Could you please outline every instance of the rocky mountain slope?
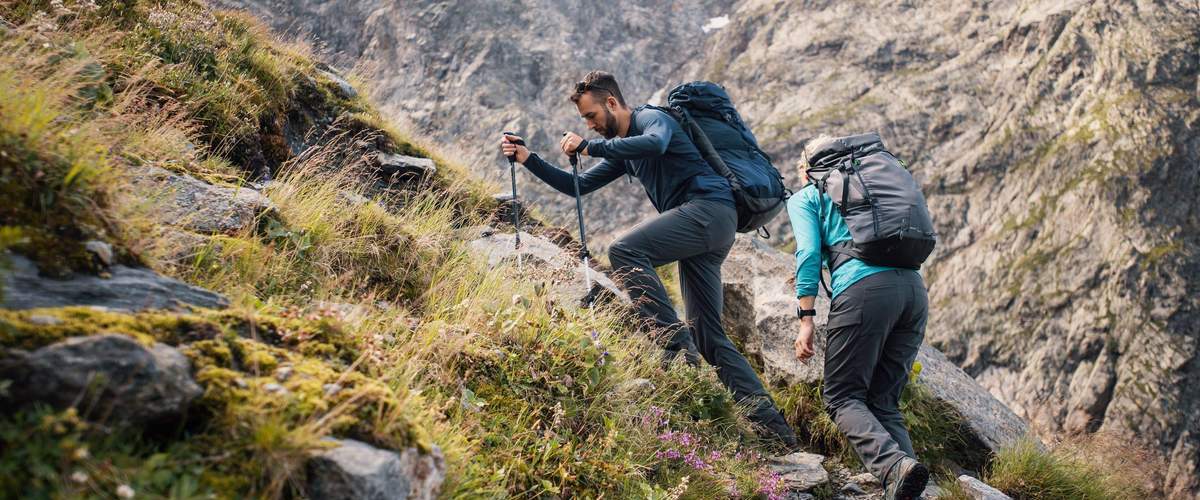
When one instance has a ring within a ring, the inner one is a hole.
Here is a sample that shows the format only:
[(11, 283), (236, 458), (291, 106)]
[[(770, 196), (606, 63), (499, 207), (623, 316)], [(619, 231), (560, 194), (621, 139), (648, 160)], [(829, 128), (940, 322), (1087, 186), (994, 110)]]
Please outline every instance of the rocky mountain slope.
[(1167, 492), (1181, 499), (1200, 492), (1200, 422), (1195, 417), (1200, 394), (1189, 381), (1200, 375), (1200, 284), (1200, 257), (1196, 253), (1200, 208), (1190, 201), (1200, 189), (1200, 14), (1194, 2), (932, 2), (913, 4), (871, 3), (871, 16), (896, 22), (872, 24), (871, 30), (846, 29), (863, 11), (862, 4), (754, 1), (740, 3), (731, 23), (710, 42), (703, 60), (684, 72), (686, 78), (710, 78), (727, 84), (771, 150), (786, 161), (796, 158), (805, 138), (820, 134), (877, 129), (923, 181), (942, 241), (926, 270), (933, 305), (928, 338), (1050, 439), (1099, 430), (1134, 436), (1157, 448), (1169, 463), (1165, 479)]
[[(750, 0), (682, 9), (672, 2), (656, 7), (632, 2), (601, 8), (531, 2), (489, 10), (468, 2), (422, 2), (402, 8), (358, 2), (250, 4), (279, 26), (301, 26), (329, 41), (331, 48), (378, 63), (377, 89), (390, 109), (415, 113), (417, 125), (443, 138), (464, 138), (474, 157), (495, 164), (486, 139), (498, 127), (529, 131), (537, 145), (551, 140), (575, 118), (557, 99), (579, 73), (597, 67), (617, 73), (634, 101), (642, 102), (676, 82), (702, 78), (724, 83), (793, 186), (799, 186), (793, 166), (807, 137), (877, 129), (923, 181), (942, 240), (926, 271), (935, 305), (928, 338), (1049, 439), (1099, 431), (1135, 436), (1167, 460), (1164, 490), (1180, 498), (1199, 492), (1200, 392), (1190, 381), (1198, 375), (1200, 261), (1195, 253), (1199, 214), (1191, 200), (1200, 189), (1200, 79), (1200, 9), (1195, 2), (1100, 1), (888, 2), (818, 2)], [(636, 220), (633, 196), (591, 200), (598, 235)], [(352, 7), (367, 28), (330, 30), (321, 14)], [(699, 26), (719, 15), (728, 15), (728, 25), (706, 33)], [(549, 207), (562, 207), (560, 198), (540, 197)], [(507, 30), (511, 18), (527, 29)]]

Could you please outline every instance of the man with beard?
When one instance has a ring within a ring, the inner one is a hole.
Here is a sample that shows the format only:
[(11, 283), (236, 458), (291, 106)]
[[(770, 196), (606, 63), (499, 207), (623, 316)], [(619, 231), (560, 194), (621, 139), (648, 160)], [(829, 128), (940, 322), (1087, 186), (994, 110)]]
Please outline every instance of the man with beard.
[[(574, 133), (566, 132), (558, 144), (563, 153), (584, 155), (603, 159), (579, 175), (579, 194), (586, 195), (627, 174), (638, 178), (659, 215), (632, 228), (611, 245), (609, 255), (616, 279), (633, 299), (646, 326), (664, 332), (667, 362), (682, 352), (689, 363), (698, 366), (696, 351), (717, 370), (721, 382), (732, 391), (735, 399), (751, 408), (750, 418), (790, 449), (795, 447), (796, 438), (748, 362), (727, 337), (721, 323), (722, 304), (721, 266), (733, 243), (738, 219), (730, 183), (711, 168), (678, 123), (664, 111), (646, 106), (629, 109), (612, 74), (596, 71), (577, 84), (570, 98), (588, 127), (605, 138), (588, 141)], [(575, 195), (574, 176), (550, 164), (518, 143), (519, 137), (505, 135), (501, 142), (502, 153), (521, 163), (537, 177), (564, 194)], [(688, 318), (686, 324), (680, 321), (655, 268), (673, 262), (679, 262), (680, 284)]]

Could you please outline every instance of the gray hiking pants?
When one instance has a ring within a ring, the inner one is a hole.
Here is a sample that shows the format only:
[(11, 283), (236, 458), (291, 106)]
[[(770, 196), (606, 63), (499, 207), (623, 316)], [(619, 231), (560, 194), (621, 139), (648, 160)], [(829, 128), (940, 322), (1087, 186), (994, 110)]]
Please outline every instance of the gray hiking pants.
[(913, 363), (923, 339), (928, 309), (926, 288), (919, 274), (909, 270), (889, 270), (865, 277), (839, 294), (832, 303), (828, 325), (828, 345), (825, 358), (823, 395), (827, 411), (848, 439), (867, 470), (884, 482), (889, 469), (905, 456), (916, 458), (910, 438), (899, 409), (899, 401)]
[[(727, 203), (707, 200), (692, 200), (638, 225), (620, 237), (608, 250), (615, 278), (629, 294), (647, 327), (666, 332), (665, 349), (676, 351), (687, 348), (693, 341), (704, 360), (717, 368), (719, 378), (739, 402), (749, 397), (765, 397), (768, 393), (746, 359), (726, 336), (721, 323), (723, 300), (721, 266), (734, 242), (737, 220), (736, 210)], [(686, 325), (680, 321), (655, 268), (675, 261), (679, 261), (679, 277), (687, 318)]]

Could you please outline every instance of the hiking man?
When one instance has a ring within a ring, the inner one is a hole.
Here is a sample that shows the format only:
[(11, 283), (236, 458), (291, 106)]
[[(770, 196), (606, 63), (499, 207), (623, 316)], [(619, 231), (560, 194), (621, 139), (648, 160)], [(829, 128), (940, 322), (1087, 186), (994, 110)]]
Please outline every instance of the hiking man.
[[(849, 205), (841, 195), (830, 195), (812, 181), (791, 197), (786, 205), (797, 246), (796, 292), (799, 299), (800, 326), (795, 345), (796, 358), (805, 361), (814, 355), (814, 305), (823, 264), (832, 270), (830, 284), (832, 301), (827, 325), (828, 339), (825, 355), (823, 397), (827, 412), (846, 436), (867, 469), (882, 481), (887, 499), (919, 499), (928, 481), (929, 470), (918, 461), (898, 406), (913, 363), (924, 336), (929, 301), (922, 278), (915, 269), (874, 265), (847, 255), (844, 249), (853, 240), (841, 207), (835, 205), (835, 199)], [(841, 166), (852, 164), (864, 175), (874, 172), (864, 168), (880, 168), (881, 162), (862, 167), (850, 152), (850, 164), (828, 152), (838, 140), (822, 137), (809, 141), (799, 166), (801, 177), (813, 181), (810, 164), (820, 154)], [(873, 146), (858, 145), (876, 140), (878, 147), (862, 163), (890, 161), (876, 134), (866, 134), (843, 139), (866, 138), (843, 149), (863, 154)], [(853, 193), (854, 175), (842, 177), (837, 192)], [(877, 198), (886, 186), (877, 176), (873, 185)], [(883, 179), (897, 179), (908, 175), (892, 170)], [(907, 181), (892, 183), (907, 188)]]
[[(690, 364), (698, 364), (696, 352), (717, 369), (720, 380), (732, 392), (736, 400), (752, 407), (750, 418), (790, 449), (795, 447), (795, 437), (748, 362), (727, 337), (721, 324), (723, 302), (721, 266), (733, 244), (737, 219), (734, 198), (728, 181), (714, 172), (675, 120), (661, 110), (643, 106), (633, 109), (627, 106), (613, 74), (598, 71), (589, 73), (575, 87), (569, 98), (589, 127), (605, 139), (586, 140), (574, 133), (565, 133), (558, 146), (565, 155), (579, 154), (602, 159), (577, 177), (580, 196), (600, 188), (627, 174), (638, 178), (659, 215), (632, 228), (611, 245), (609, 255), (615, 278), (632, 298), (645, 324), (665, 331), (665, 359), (669, 360), (682, 352)], [(575, 195), (574, 177), (517, 144), (518, 137), (506, 135), (501, 142), (502, 152), (522, 164), (537, 177), (564, 194)], [(679, 262), (680, 283), (688, 317), (686, 325), (679, 319), (655, 268), (673, 262)]]

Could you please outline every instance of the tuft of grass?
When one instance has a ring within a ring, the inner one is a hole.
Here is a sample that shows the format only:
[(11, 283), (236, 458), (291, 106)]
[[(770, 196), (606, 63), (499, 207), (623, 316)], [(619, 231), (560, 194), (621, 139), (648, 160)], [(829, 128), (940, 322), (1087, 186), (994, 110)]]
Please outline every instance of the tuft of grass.
[(1047, 454), (1030, 441), (1024, 441), (998, 453), (991, 464), (985, 482), (1018, 500), (1033, 499), (1055, 500), (1062, 499), (1097, 500), (1102, 499), (1129, 500), (1149, 497), (1150, 491), (1144, 483), (1151, 481), (1161, 469), (1151, 454), (1131, 444), (1106, 435), (1098, 435), (1092, 440), (1061, 445)]
[(943, 476), (937, 480), (938, 487), (942, 490), (941, 494), (937, 496), (937, 500), (973, 500), (973, 497), (963, 488), (954, 475), (950, 474)]

